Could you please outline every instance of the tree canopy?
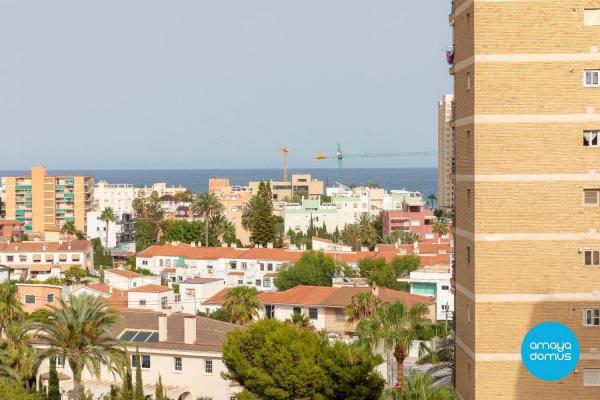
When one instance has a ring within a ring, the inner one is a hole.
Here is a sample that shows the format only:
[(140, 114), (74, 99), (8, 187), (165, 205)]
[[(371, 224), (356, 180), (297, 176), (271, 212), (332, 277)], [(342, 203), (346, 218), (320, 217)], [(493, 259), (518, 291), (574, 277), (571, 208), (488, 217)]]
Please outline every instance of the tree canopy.
[(406, 256), (396, 257), (388, 264), (384, 258), (370, 259), (364, 259), (359, 262), (359, 267), (361, 276), (368, 279), (370, 285), (374, 285), (397, 290), (407, 290), (407, 284), (404, 282), (398, 282), (398, 278), (405, 276), (412, 271), (418, 269), (420, 262), (419, 256), (414, 255), (404, 255)]
[(358, 351), (353, 347), (340, 341), (330, 342), (326, 336), (317, 334), (305, 328), (297, 327), (271, 319), (265, 319), (250, 325), (247, 329), (231, 331), (223, 349), (223, 359), (228, 370), (227, 378), (239, 382), (245, 389), (241, 398), (258, 398), (266, 400), (301, 399), (326, 400), (330, 399), (349, 400), (379, 400), (385, 381), (374, 368), (383, 361), (380, 356)]
[(280, 270), (274, 282), (275, 286), (280, 290), (286, 290), (301, 285), (326, 286), (332, 286), (332, 280), (335, 275), (336, 269), (336, 264), (333, 258), (321, 252), (308, 251), (304, 253), (300, 259), (295, 263)]
[(249, 216), (249, 223), (251, 235), (251, 241), (255, 244), (265, 246), (269, 243), (275, 243), (277, 240), (277, 230), (275, 217), (273, 214), (273, 208), (272, 195), (270, 183), (261, 181), (255, 198), (250, 205), (252, 209), (247, 211), (252, 213)]

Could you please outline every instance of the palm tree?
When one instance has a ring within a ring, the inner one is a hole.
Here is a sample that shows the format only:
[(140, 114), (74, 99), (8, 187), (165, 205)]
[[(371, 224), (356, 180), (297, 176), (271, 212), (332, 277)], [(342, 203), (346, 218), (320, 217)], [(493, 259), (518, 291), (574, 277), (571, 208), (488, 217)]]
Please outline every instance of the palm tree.
[(238, 286), (229, 290), (225, 296), (223, 306), (226, 316), (228, 314), (229, 322), (242, 325), (245, 325), (250, 322), (256, 317), (258, 317), (258, 311), (260, 307), (260, 302), (257, 295), (257, 291), (254, 287)]
[(256, 210), (259, 201), (257, 196), (253, 195), (247, 203), (243, 207), (241, 219), (241, 223), (243, 228), (248, 231), (250, 231), (252, 218)]
[(382, 344), (385, 351), (392, 352), (396, 360), (397, 370), (397, 378), (396, 387), (398, 391), (402, 391), (404, 379), (404, 361), (407, 356), (412, 343), (419, 338), (428, 330), (429, 322), (426, 317), (428, 310), (426, 306), (421, 304), (416, 304), (411, 308), (401, 301), (398, 301), (380, 308), (373, 314), (371, 318), (360, 322), (357, 328), (357, 332), (359, 337), (359, 343), (372, 351), (378, 346)]
[(433, 194), (430, 194), (427, 198), (428, 202), (430, 206), (430, 209), (433, 209), (434, 207), (434, 203), (438, 202), (437, 201), (437, 197)]
[(438, 237), (438, 242), (440, 241), (441, 237), (447, 234), (448, 234), (449, 229), (448, 228), (448, 223), (444, 221), (439, 221), (434, 223), (432, 227), (432, 231), (433, 233), (437, 233)]
[(454, 383), (455, 371), (455, 347), (454, 340), (450, 337), (439, 339), (439, 343), (434, 349), (422, 342), (420, 343), (419, 354), (419, 358), (416, 364), (423, 365), (431, 365), (425, 370), (432, 378), (434, 382), (449, 380)]
[(9, 281), (0, 283), (0, 339), (5, 334), (10, 323), (23, 320), (25, 315), (22, 309), (22, 306), (18, 296), (18, 287), (12, 282)]
[(353, 251), (360, 251), (362, 245), (361, 238), (361, 232), (359, 224), (350, 224), (345, 227), (342, 233), (342, 237), (344, 244), (351, 246)]
[(353, 296), (350, 303), (344, 309), (348, 324), (349, 323), (359, 322), (365, 319), (369, 319), (383, 304), (382, 300), (377, 297), (371, 292), (367, 292), (363, 293), (359, 293)]
[(405, 389), (401, 392), (392, 389), (387, 391), (388, 398), (391, 400), (454, 400), (454, 395), (451, 390), (444, 387), (434, 386), (434, 383), (431, 377), (427, 374), (416, 372), (412, 372), (404, 381)]
[(222, 214), (216, 214), (210, 218), (210, 226), (214, 236), (217, 240), (222, 242), (229, 243), (235, 242), (236, 238), (235, 230), (235, 226)]
[(303, 314), (299, 314), (295, 313), (288, 319), (285, 322), (289, 325), (297, 327), (302, 328), (314, 329), (314, 327), (307, 316)]
[(106, 231), (105, 248), (108, 248), (109, 232), (109, 224), (110, 222), (114, 222), (116, 221), (116, 217), (112, 208), (110, 207), (106, 207), (102, 212), (99, 218), (100, 220), (105, 222), (106, 224)]
[(83, 294), (78, 296), (70, 296), (67, 302), (61, 298), (58, 305), (42, 311), (45, 321), (32, 324), (38, 338), (49, 346), (38, 353), (38, 364), (51, 357), (64, 357), (68, 363), (73, 374), (73, 400), (79, 400), (83, 389), (81, 383), (82, 373), (85, 368), (99, 376), (102, 365), (113, 371), (118, 371), (127, 360), (125, 349), (112, 333), (111, 327), (121, 322), (120, 314), (115, 310), (109, 307), (106, 300)]
[(220, 213), (224, 210), (224, 206), (220, 201), (215, 193), (210, 192), (206, 192), (199, 195), (194, 202), (192, 207), (193, 212), (199, 214), (204, 218), (205, 230), (205, 246), (209, 247), (208, 246), (209, 230), (210, 218), (215, 215)]
[(379, 235), (377, 231), (374, 226), (374, 218), (367, 213), (361, 213), (359, 218), (357, 222), (360, 228), (360, 240), (365, 247), (370, 247), (375, 245), (379, 239)]

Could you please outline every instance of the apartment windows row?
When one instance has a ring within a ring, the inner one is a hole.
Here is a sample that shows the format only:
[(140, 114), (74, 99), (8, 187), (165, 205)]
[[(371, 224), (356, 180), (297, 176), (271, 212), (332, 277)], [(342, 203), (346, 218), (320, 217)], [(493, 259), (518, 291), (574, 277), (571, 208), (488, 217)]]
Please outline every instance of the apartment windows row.
[(585, 70), (584, 73), (584, 86), (587, 87), (600, 87), (600, 69), (595, 69), (597, 70)]
[[(146, 354), (140, 354), (141, 369), (151, 369), (151, 356)], [(176, 372), (182, 372), (184, 367), (183, 357), (173, 357), (173, 370)], [(204, 373), (208, 375), (213, 374), (214, 369), (213, 360), (203, 360)], [(137, 368), (137, 358), (135, 354), (131, 354), (131, 364), (133, 368)]]
[(40, 254), (34, 254), (30, 256), (26, 254), (20, 254), (16, 255), (12, 254), (9, 254), (4, 257), (0, 256), (0, 262), (5, 261), (3, 262), (9, 263), (13, 263), (17, 262), (22, 263), (39, 263), (43, 262), (47, 263), (64, 262), (81, 262), (81, 254), (72, 254), (69, 261), (68, 254), (59, 254), (58, 256), (53, 254), (48, 254), (44, 255)]

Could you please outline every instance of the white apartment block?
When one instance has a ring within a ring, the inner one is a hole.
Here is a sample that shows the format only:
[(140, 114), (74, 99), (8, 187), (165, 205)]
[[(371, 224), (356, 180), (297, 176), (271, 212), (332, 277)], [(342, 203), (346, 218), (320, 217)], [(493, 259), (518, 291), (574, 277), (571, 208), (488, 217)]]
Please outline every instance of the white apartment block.
[(314, 227), (318, 228), (325, 225), (328, 232), (333, 233), (338, 227), (341, 231), (345, 225), (341, 225), (340, 216), (335, 205), (331, 204), (320, 204), (320, 199), (313, 200), (303, 199), (302, 204), (292, 203), (286, 204), (284, 212), (284, 232), (291, 230), (298, 232), (307, 232), (312, 223)]
[(438, 103), (438, 163), (437, 178), (438, 186), (437, 190), (438, 206), (441, 208), (451, 209), (454, 204), (454, 185), (452, 177), (453, 173), (454, 155), (454, 128), (451, 127), (451, 123), (454, 119), (454, 95), (448, 94), (443, 97)]
[(123, 243), (128, 243), (133, 241), (134, 233), (134, 222), (132, 218), (132, 214), (126, 213), (116, 214), (118, 219), (114, 222), (108, 222), (108, 243), (106, 234), (107, 226), (107, 222), (100, 220), (101, 211), (91, 211), (87, 213), (87, 235), (88, 239), (99, 238), (104, 247), (110, 249), (114, 248)]
[[(154, 396), (156, 384), (160, 376), (169, 398), (181, 400), (194, 400), (201, 397), (214, 399), (231, 400), (241, 389), (239, 384), (223, 379), (222, 375), (226, 370), (220, 349), (228, 332), (239, 328), (234, 325), (212, 319), (181, 314), (168, 315), (146, 311), (122, 310), (124, 326), (115, 326), (112, 333), (125, 343), (132, 360), (132, 373), (135, 382), (136, 347), (139, 347), (140, 363), (144, 385), (144, 394)], [(110, 385), (120, 385), (122, 382), (118, 375), (103, 369), (99, 378), (86, 369), (82, 377), (86, 390), (90, 390), (95, 399), (103, 395), (110, 392)], [(57, 369), (59, 375), (65, 375), (70, 378), (72, 374), (67, 361), (59, 358)], [(73, 388), (73, 379), (60, 379), (60, 389), (68, 397)], [(49, 365), (47, 361), (40, 366), (38, 374), (47, 386)], [(35, 345), (43, 349), (44, 344)]]

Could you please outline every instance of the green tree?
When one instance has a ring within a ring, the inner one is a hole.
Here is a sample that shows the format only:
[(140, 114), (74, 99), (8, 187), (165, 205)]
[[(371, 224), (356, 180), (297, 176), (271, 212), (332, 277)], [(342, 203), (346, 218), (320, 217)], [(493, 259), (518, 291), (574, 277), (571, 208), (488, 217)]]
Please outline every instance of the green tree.
[(99, 220), (103, 221), (106, 225), (105, 230), (106, 228), (105, 242), (104, 244), (105, 248), (108, 248), (109, 234), (109, 226), (110, 222), (114, 222), (116, 221), (116, 217), (112, 208), (110, 207), (106, 207), (102, 212), (99, 218)]
[(407, 255), (399, 257), (394, 257), (390, 263), (386, 262), (385, 258), (379, 258), (373, 259), (367, 258), (360, 261), (359, 264), (360, 275), (368, 280), (370, 286), (377, 286), (397, 290), (407, 290), (409, 286), (404, 282), (399, 282), (398, 279), (405, 276), (410, 272), (417, 269), (420, 263), (419, 257), (414, 255)]
[(448, 234), (449, 229), (448, 227), (448, 223), (444, 221), (438, 221), (433, 224), (432, 228), (432, 232), (438, 235), (438, 243), (440, 239), (444, 235)]
[(275, 243), (277, 239), (277, 231), (275, 219), (273, 213), (273, 208), (272, 195), (270, 183), (261, 181), (259, 185), (255, 207), (250, 221), (251, 241), (255, 244), (265, 246), (269, 243)]
[(254, 318), (258, 318), (258, 311), (260, 307), (260, 302), (257, 295), (258, 293), (256, 289), (252, 287), (242, 286), (238, 286), (229, 290), (224, 297), (224, 302), (222, 307), (228, 317), (228, 321), (236, 324), (245, 325), (251, 322)]
[(375, 219), (371, 217), (368, 213), (361, 213), (358, 222), (359, 229), (360, 231), (359, 236), (361, 245), (371, 249), (378, 243), (379, 239), (379, 235), (374, 225)]
[(194, 202), (192, 206), (193, 212), (198, 214), (202, 216), (204, 220), (205, 236), (205, 246), (209, 246), (209, 231), (210, 219), (217, 214), (221, 213), (223, 211), (224, 207), (215, 193), (210, 192), (206, 192), (199, 195)]
[(152, 221), (157, 226), (159, 226), (164, 217), (164, 212), (158, 193), (154, 191), (148, 195), (142, 188), (138, 193), (132, 204), (132, 206), (136, 219), (143, 219)]
[(253, 195), (247, 203), (243, 207), (241, 221), (242, 226), (245, 230), (250, 231), (252, 226), (252, 221), (254, 217), (256, 210), (258, 210), (259, 199), (257, 195)]
[(188, 189), (187, 189), (183, 192), (178, 192), (175, 194), (175, 198), (176, 198), (178, 202), (182, 202), (189, 203), (193, 202), (195, 196), (193, 192)]
[(126, 370), (124, 374), (122, 389), (122, 400), (132, 400), (134, 399), (133, 394), (134, 392), (131, 371), (131, 367), (129, 361), (127, 361), (127, 366)]
[(73, 374), (73, 400), (79, 400), (83, 389), (81, 382), (82, 373), (85, 368), (96, 375), (100, 375), (100, 368), (104, 366), (114, 372), (125, 362), (126, 354), (120, 342), (112, 334), (112, 327), (121, 322), (120, 314), (108, 306), (105, 300), (84, 294), (77, 296), (70, 296), (68, 300), (60, 298), (58, 306), (49, 306), (51, 309), (44, 309), (41, 313), (45, 322), (32, 322), (32, 328), (36, 330), (40, 339), (47, 347), (38, 352), (38, 363), (50, 357), (64, 357), (68, 363)]
[(167, 242), (177, 241), (183, 243), (199, 242), (200, 244), (203, 240), (204, 223), (199, 221), (173, 220), (164, 220), (161, 226), (162, 232), (162, 241)]
[(214, 214), (210, 219), (210, 231), (215, 243), (224, 243), (231, 244), (237, 242), (235, 227), (223, 214)]
[(81, 231), (76, 228), (75, 224), (71, 221), (66, 221), (62, 226), (60, 232), (61, 233), (69, 235), (74, 236), (78, 239), (84, 239), (85, 235)]
[(247, 329), (234, 330), (228, 333), (228, 337), (223, 349), (223, 359), (228, 371), (227, 378), (240, 383), (245, 390), (239, 398), (259, 398), (265, 400), (295, 399), (336, 400), (375, 400), (380, 398), (384, 381), (374, 369), (383, 359), (368, 353), (355, 351), (353, 347), (340, 341), (330, 342), (326, 335), (319, 335), (307, 329), (295, 327), (272, 319), (265, 319), (250, 325)]
[(443, 338), (434, 338), (433, 342), (435, 346), (431, 347), (423, 342), (420, 343), (419, 354), (419, 358), (416, 364), (423, 365), (429, 365), (426, 371), (432, 378), (434, 382), (436, 382), (447, 379), (451, 382), (454, 382), (455, 376), (455, 344), (453, 339), (449, 337), (445, 337)]
[(403, 372), (404, 363), (412, 343), (424, 335), (429, 328), (429, 322), (426, 317), (428, 313), (427, 307), (421, 304), (415, 304), (410, 308), (404, 303), (400, 301), (380, 307), (371, 318), (360, 322), (357, 328), (360, 344), (372, 351), (382, 344), (385, 351), (391, 352), (396, 360), (397, 370), (396, 388), (401, 392), (404, 380)]
[(139, 353), (139, 349), (136, 347), (135, 359), (136, 361), (136, 377), (134, 390), (133, 395), (133, 400), (144, 400), (145, 398), (144, 394), (141, 367), (141, 358)]
[(99, 238), (94, 238), (90, 241), (94, 250), (94, 268), (98, 268), (101, 266), (108, 267), (112, 267), (112, 258), (111, 254), (104, 249)]
[(18, 289), (14, 282), (8, 281), (0, 283), (0, 337), (3, 337), (6, 333), (6, 329), (11, 322), (20, 321), (24, 318), (25, 315), (23, 311), (21, 303), (18, 296)]
[(399, 242), (402, 244), (412, 244), (420, 241), (420, 236), (418, 233), (407, 231), (397, 230), (390, 233), (390, 234), (385, 237), (385, 242), (389, 244), (396, 244)]
[(346, 225), (342, 232), (341, 236), (342, 236), (343, 243), (351, 247), (353, 251), (360, 251), (362, 246), (361, 230), (359, 224), (350, 224)]
[(429, 205), (429, 208), (432, 209), (434, 208), (434, 204), (437, 202), (437, 198), (434, 194), (431, 194), (427, 197), (427, 201)]
[(353, 296), (350, 303), (343, 309), (348, 323), (360, 322), (365, 319), (369, 319), (383, 304), (382, 300), (377, 297), (371, 292), (367, 292), (363, 293), (359, 293)]
[(285, 322), (289, 325), (290, 325), (303, 328), (314, 329), (314, 327), (311, 322), (309, 318), (309, 317), (304, 314), (302, 314), (294, 313), (291, 317), (291, 318), (285, 320)]
[(144, 250), (152, 245), (156, 244), (158, 235), (158, 225), (152, 221), (148, 219), (139, 219), (135, 221), (134, 226), (136, 247), (136, 251), (139, 252)]
[(155, 390), (155, 400), (168, 400), (167, 396), (166, 395), (166, 390), (163, 385), (161, 375), (159, 374), (158, 382), (157, 382)]
[(69, 285), (75, 283), (80, 283), (82, 278), (86, 277), (87, 276), (87, 272), (80, 266), (82, 265), (73, 265), (69, 267), (69, 269), (64, 272), (64, 275), (66, 280)]
[(0, 379), (0, 399), (21, 400), (43, 400), (42, 394), (38, 393), (31, 393), (20, 383), (4, 378)]
[(432, 378), (427, 373), (413, 372), (404, 379), (404, 390), (401, 392), (393, 389), (389, 389), (387, 394), (391, 400), (454, 400), (454, 395), (453, 391), (447, 388), (439, 386), (434, 386)]
[(299, 285), (324, 286), (332, 286), (332, 280), (336, 272), (336, 265), (334, 259), (322, 252), (309, 251), (304, 253), (298, 261), (290, 266), (281, 269), (274, 281), (275, 286), (280, 290), (285, 290), (290, 289)]
[(56, 368), (56, 357), (50, 357), (49, 364), (48, 392), (47, 396), (47, 400), (61, 400), (61, 398), (58, 375)]

